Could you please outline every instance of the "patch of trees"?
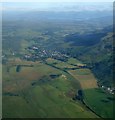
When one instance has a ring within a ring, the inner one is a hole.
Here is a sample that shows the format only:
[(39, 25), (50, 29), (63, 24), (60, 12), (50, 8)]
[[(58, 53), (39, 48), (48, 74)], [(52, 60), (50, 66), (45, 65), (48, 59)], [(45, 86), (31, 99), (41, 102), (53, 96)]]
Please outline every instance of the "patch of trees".
[(7, 92), (2, 95), (11, 96), (18, 96), (20, 95), (13, 93)]
[(17, 65), (16, 70), (16, 72), (20, 72), (21, 68), (21, 65)]
[(64, 70), (75, 70), (80, 68), (64, 68)]
[(37, 82), (32, 82), (31, 85), (33, 86), (37, 85)]
[(115, 101), (115, 98), (113, 97), (107, 97), (108, 100)]
[(113, 81), (112, 82), (113, 78), (113, 63), (112, 56), (111, 58), (104, 60), (94, 64), (94, 67), (92, 69), (93, 72), (98, 79), (100, 79), (100, 84), (104, 85), (108, 87), (111, 86), (111, 85)]
[(101, 38), (105, 36), (107, 34), (105, 33), (96, 33), (84, 34), (80, 35), (75, 33), (76, 34), (72, 34), (65, 37), (65, 41), (68, 42), (72, 41), (73, 42), (72, 45), (75, 46), (91, 46), (96, 44), (100, 42)]
[(105, 103), (109, 102), (109, 100), (100, 100)]
[(56, 78), (60, 76), (60, 74), (52, 74), (49, 76), (53, 79)]
[(84, 96), (83, 91), (82, 90), (78, 90), (77, 93), (73, 98), (73, 100), (79, 100), (83, 102)]
[[(32, 65), (20, 65), (18, 66), (25, 67), (34, 67), (34, 65), (30, 64)], [(15, 66), (17, 66), (16, 64)]]

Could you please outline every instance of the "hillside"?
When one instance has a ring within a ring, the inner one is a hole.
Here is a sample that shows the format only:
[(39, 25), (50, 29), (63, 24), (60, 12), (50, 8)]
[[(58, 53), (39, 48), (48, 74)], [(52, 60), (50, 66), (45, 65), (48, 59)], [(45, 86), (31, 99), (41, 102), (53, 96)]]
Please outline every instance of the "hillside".
[(72, 46), (68, 48), (67, 49), (67, 54), (72, 55), (76, 58), (82, 61), (90, 66), (91, 66), (91, 70), (93, 71), (95, 75), (98, 79), (101, 85), (104, 85), (108, 87), (113, 86), (113, 75), (112, 77), (113, 71), (113, 51), (113, 36), (111, 27), (109, 27), (109, 29), (106, 28), (101, 31), (102, 32), (88, 34), (84, 35), (80, 35), (74, 34), (67, 36), (68, 37), (64, 40), (67, 42), (69, 42), (71, 41), (70, 45)]
[[(111, 13), (103, 11), (99, 13), (98, 11), (67, 12), (37, 12), (11, 12), (11, 11), (3, 16), (3, 44), (2, 65), (3, 69), (2, 73), (3, 79), (3, 118), (9, 118), (7, 117), (16, 118), (60, 118), (113, 118), (113, 103), (115, 100), (113, 97), (114, 91), (110, 91), (106, 88), (110, 87), (114, 88), (112, 81), (112, 69), (113, 63), (112, 56), (113, 58), (112, 51), (113, 51), (112, 44), (113, 39), (111, 17), (112, 19)], [(98, 85), (106, 86), (104, 89)]]

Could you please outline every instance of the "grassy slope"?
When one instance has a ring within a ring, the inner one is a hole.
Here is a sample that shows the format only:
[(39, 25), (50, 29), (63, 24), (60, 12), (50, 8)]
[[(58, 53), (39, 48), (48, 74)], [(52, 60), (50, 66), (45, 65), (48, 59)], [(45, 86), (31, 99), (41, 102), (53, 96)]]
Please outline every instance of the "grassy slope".
[[(6, 71), (6, 66), (4, 66), (3, 76), (3, 117), (76, 117), (81, 118), (86, 117), (84, 118), (96, 117), (94, 114), (84, 108), (82, 108), (80, 104), (76, 102), (71, 101), (71, 97), (67, 96), (68, 92), (72, 90), (73, 92), (77, 89), (75, 89), (77, 86), (74, 81), (72, 83), (72, 78), (65, 73), (61, 71), (43, 64), (42, 63), (38, 63), (33, 67), (22, 67), (20, 72), (17, 73), (15, 70), (16, 69), (15, 67), (11, 67), (9, 72)], [(45, 82), (41, 81), (39, 85), (39, 81), (43, 74), (43, 76), (47, 76), (51, 74), (61, 74), (59, 73), (65, 74), (66, 77), (67, 75), (67, 79), (64, 79), (61, 75), (59, 78), (53, 79), (52, 80), (46, 77), (44, 79)], [(33, 82), (37, 82), (36, 83), (33, 87), (32, 84)], [(36, 70), (38, 74), (35, 73)], [(31, 76), (33, 77), (27, 77), (29, 76), (27, 75)], [(17, 96), (14, 95), (17, 94)], [(22, 63), (24, 62), (23, 60)], [(25, 74), (28, 73), (30, 74)]]
[(96, 88), (97, 86), (96, 79), (93, 75), (89, 69), (79, 69), (75, 70), (70, 70), (68, 71), (75, 79), (76, 77), (76, 81), (77, 79), (80, 83), (82, 88), (83, 89)]
[[(111, 95), (107, 95), (106, 93), (101, 93), (103, 92), (102, 90), (98, 88), (97, 83), (97, 81), (91, 70), (87, 69), (78, 69), (74, 70), (70, 70), (68, 71), (76, 80), (80, 82), (82, 89), (84, 89), (85, 99), (85, 101), (89, 107), (91, 107), (95, 112), (101, 116), (106, 118), (107, 117), (112, 117), (113, 115), (113, 106), (112, 101), (107, 102), (107, 103), (102, 101), (106, 99)], [(63, 66), (65, 63), (60, 63), (60, 62), (53, 59), (51, 60), (50, 58), (50, 64), (51, 64), (60, 68), (63, 68)], [(67, 62), (69, 66), (70, 64), (75, 65), (81, 64), (83, 63), (73, 58), (70, 58), (66, 63), (67, 65)], [(54, 60), (56, 64), (56, 65), (54, 64), (52, 63), (54, 63)], [(96, 96), (98, 97), (94, 97), (94, 95)], [(94, 105), (95, 107), (95, 108), (93, 107)], [(73, 67), (74, 69), (74, 66)], [(57, 65), (58, 64), (58, 66)]]
[(112, 97), (112, 96), (105, 93), (100, 89), (98, 88), (94, 89), (90, 89), (84, 90), (85, 96), (85, 100), (86, 102), (89, 106), (90, 107), (98, 114), (105, 118), (112, 118), (113, 116), (113, 101), (108, 99), (108, 97)]

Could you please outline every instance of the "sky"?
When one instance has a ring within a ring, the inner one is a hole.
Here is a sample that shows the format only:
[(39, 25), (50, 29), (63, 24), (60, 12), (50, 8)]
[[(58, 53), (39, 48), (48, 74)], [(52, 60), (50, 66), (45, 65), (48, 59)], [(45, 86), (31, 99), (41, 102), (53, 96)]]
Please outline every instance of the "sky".
[[(57, 11), (81, 11), (85, 10), (89, 11), (100, 10), (98, 11), (108, 10), (112, 10), (113, 6), (113, 0), (4, 0), (2, 3), (2, 7), (0, 7), (0, 10), (7, 11), (32, 11), (30, 10), (39, 11), (54, 11), (52, 10)], [(106, 2), (110, 1), (109, 2), (109, 3)], [(13, 2), (14, 1), (16, 2)]]
[(3, 2), (114, 2), (114, 0), (0, 0)]

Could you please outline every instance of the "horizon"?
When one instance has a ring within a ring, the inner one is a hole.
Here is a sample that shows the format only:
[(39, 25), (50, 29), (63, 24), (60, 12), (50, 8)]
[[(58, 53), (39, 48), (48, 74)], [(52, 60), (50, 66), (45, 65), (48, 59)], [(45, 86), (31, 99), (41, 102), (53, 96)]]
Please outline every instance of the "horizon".
[(1, 10), (4, 11), (85, 11), (83, 10), (88, 11), (112, 11), (113, 7), (113, 3), (109, 2), (102, 2), (104, 3), (96, 2), (70, 2), (72, 3), (66, 2), (27, 2), (29, 3), (25, 2), (4, 2), (3, 1)]

